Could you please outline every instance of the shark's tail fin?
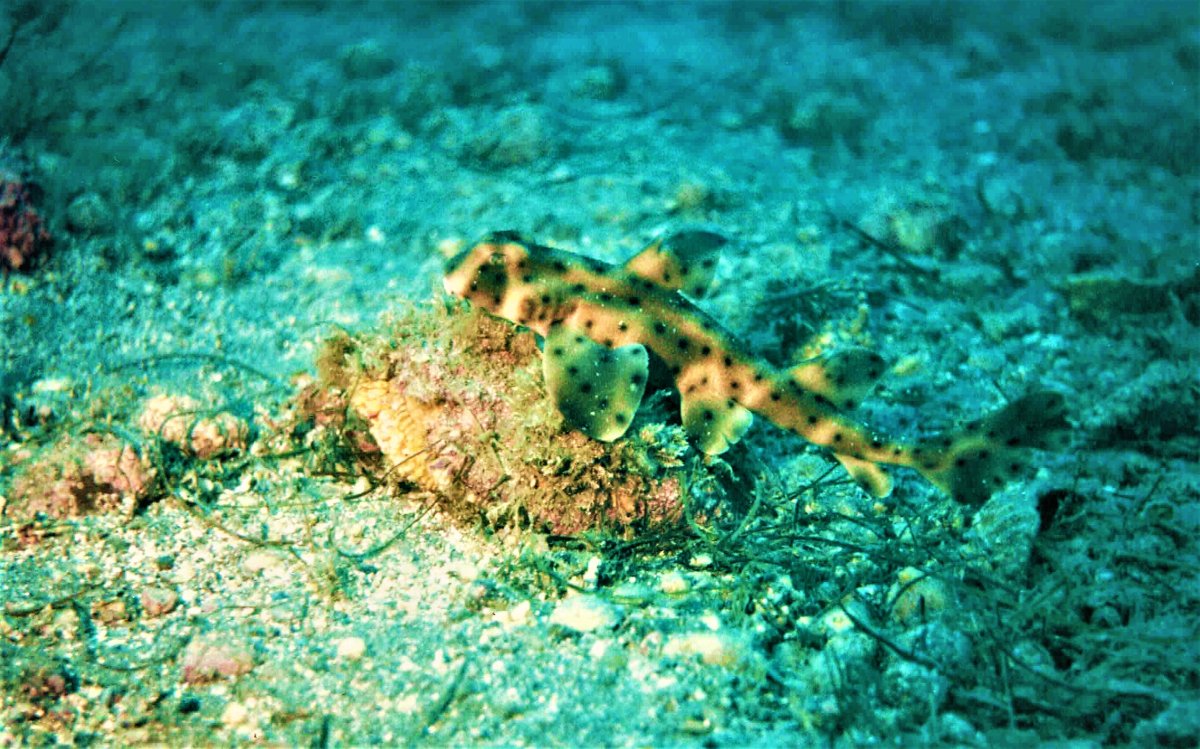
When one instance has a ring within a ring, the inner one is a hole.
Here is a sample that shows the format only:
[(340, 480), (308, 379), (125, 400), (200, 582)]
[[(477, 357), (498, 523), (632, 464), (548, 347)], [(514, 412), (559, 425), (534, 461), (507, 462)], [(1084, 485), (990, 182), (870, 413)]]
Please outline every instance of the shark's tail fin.
[(1025, 472), (1031, 449), (1050, 449), (1058, 447), (1068, 426), (1064, 399), (1059, 393), (1041, 390), (1031, 392), (980, 420), (969, 424), (960, 431), (914, 449), (915, 467), (929, 481), (963, 503), (982, 504), (995, 491)]

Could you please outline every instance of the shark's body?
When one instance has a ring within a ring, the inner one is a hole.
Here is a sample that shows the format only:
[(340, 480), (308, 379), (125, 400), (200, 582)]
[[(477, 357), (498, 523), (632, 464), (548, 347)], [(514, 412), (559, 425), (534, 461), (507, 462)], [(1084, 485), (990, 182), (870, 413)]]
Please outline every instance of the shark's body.
[(744, 435), (756, 414), (832, 452), (862, 487), (877, 497), (890, 493), (891, 483), (880, 464), (914, 467), (939, 487), (966, 501), (980, 501), (1023, 469), (1022, 448), (1040, 446), (1046, 433), (1063, 425), (1061, 398), (1045, 392), (1028, 395), (958, 435), (924, 444), (906, 444), (875, 432), (846, 413), (871, 389), (885, 367), (882, 358), (858, 348), (783, 371), (744, 351), (718, 324), (681, 294), (701, 295), (711, 279), (723, 238), (707, 232), (682, 232), (657, 241), (620, 267), (582, 256), (536, 245), (508, 232), (493, 235), (453, 259), (445, 279), (445, 290), (492, 314), (529, 328), (544, 337), (544, 371), (548, 391), (569, 424), (598, 440), (615, 440), (627, 431), (646, 387), (650, 351), (667, 367), (680, 394), (683, 425), (695, 444), (707, 454), (721, 454)]

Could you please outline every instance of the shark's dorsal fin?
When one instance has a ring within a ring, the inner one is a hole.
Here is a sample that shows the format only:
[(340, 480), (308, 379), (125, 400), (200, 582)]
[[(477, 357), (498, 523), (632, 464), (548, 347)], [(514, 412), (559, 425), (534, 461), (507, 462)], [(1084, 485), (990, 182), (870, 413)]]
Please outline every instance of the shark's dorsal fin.
[(703, 296), (713, 279), (721, 249), (728, 241), (717, 233), (701, 230), (684, 230), (655, 240), (625, 264), (624, 269), (664, 288), (682, 292), (695, 297)]
[(853, 409), (869, 394), (884, 371), (884, 360), (876, 353), (864, 348), (854, 347), (804, 362), (791, 369), (789, 373), (794, 381), (806, 390), (824, 396), (840, 408)]
[(543, 365), (547, 389), (557, 408), (571, 426), (598, 440), (611, 442), (625, 434), (640, 404), (647, 381), (648, 356), (645, 348), (639, 344), (610, 348), (594, 342), (581, 331), (567, 324), (553, 324), (544, 342)]

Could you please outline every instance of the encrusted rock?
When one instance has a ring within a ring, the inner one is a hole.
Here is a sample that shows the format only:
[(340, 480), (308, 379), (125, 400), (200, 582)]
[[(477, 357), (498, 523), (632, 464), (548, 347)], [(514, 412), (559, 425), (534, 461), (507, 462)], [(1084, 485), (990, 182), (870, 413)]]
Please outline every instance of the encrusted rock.
[(994, 496), (977, 511), (967, 537), (967, 543), (964, 550), (975, 555), (975, 563), (1007, 577), (1017, 576), (1028, 562), (1040, 523), (1040, 519), (1034, 497), (1027, 487), (1012, 487)]
[(559, 148), (543, 108), (522, 103), (478, 116), (462, 112), (448, 113), (445, 119), (445, 128), (440, 138), (440, 143), (464, 160), (495, 169), (529, 165), (555, 153)]
[(138, 426), (149, 436), (155, 436), (180, 448), (185, 452), (198, 458), (207, 459), (246, 449), (249, 427), (243, 419), (227, 411), (216, 411), (204, 408), (196, 399), (186, 396), (161, 394), (147, 400), (138, 419)]
[(338, 50), (338, 60), (344, 73), (348, 78), (357, 79), (367, 79), (379, 77), (385, 75), (394, 69), (395, 64), (390, 54), (376, 40), (367, 40), (358, 43), (347, 45)]
[(383, 460), (381, 478), (439, 494), (451, 514), (476, 523), (481, 517), (496, 526), (520, 519), (555, 533), (572, 533), (597, 526), (662, 525), (681, 521), (684, 498), (706, 471), (678, 427), (636, 423), (623, 439), (608, 444), (563, 428), (562, 419), (546, 395), (542, 382), (541, 359), (533, 335), (477, 313), (446, 317), (422, 312), (400, 324), (394, 338), (332, 343), (337, 355), (325, 357), (318, 389), (345, 393), (353, 417), (339, 427), (351, 443), (364, 423)]
[(225, 635), (211, 635), (198, 638), (189, 643), (182, 656), (182, 679), (187, 684), (202, 684), (220, 679), (236, 677), (249, 672), (254, 667), (253, 650), (249, 645), (232, 639)]
[(1103, 322), (1125, 315), (1144, 315), (1168, 312), (1180, 300), (1187, 299), (1200, 291), (1200, 269), (1188, 276), (1167, 280), (1139, 280), (1108, 271), (1093, 272), (1071, 275), (1060, 286), (1061, 292), (1066, 296), (1071, 313), (1086, 322)]
[(74, 232), (85, 235), (96, 235), (111, 231), (113, 224), (113, 218), (111, 209), (103, 198), (99, 194), (89, 192), (78, 196), (68, 204), (66, 218), (68, 227)]
[(930, 183), (895, 194), (884, 194), (859, 222), (860, 228), (868, 234), (905, 252), (917, 255), (933, 254), (952, 257), (958, 254), (964, 243), (964, 222), (954, 200), (938, 183)]
[(21, 161), (11, 154), (5, 153), (0, 143), (0, 273), (29, 270), (49, 249), (54, 242), (43, 218), (34, 206), (37, 190), (30, 181)]
[(147, 497), (152, 489), (154, 472), (133, 447), (111, 435), (92, 434), (79, 438), (65, 436), (51, 445), (29, 453), (17, 462), (4, 513), (7, 518), (26, 521), (42, 513), (54, 518), (74, 517), (95, 512), (118, 511), (126, 515), (131, 514), (138, 502)]

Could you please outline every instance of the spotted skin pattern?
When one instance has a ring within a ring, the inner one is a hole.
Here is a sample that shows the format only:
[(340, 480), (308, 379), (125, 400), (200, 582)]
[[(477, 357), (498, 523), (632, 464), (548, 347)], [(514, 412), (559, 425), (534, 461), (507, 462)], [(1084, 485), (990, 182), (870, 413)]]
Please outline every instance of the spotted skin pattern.
[(535, 244), (511, 232), (495, 233), (451, 260), (443, 283), (447, 292), (491, 314), (529, 328), (545, 339), (544, 366), (549, 393), (570, 425), (605, 442), (623, 436), (644, 393), (649, 352), (668, 369), (681, 396), (683, 425), (694, 443), (707, 454), (721, 454), (746, 433), (755, 414), (833, 453), (858, 484), (874, 496), (887, 496), (892, 484), (881, 465), (912, 467), (955, 498), (976, 504), (1023, 471), (1026, 448), (1040, 447), (1066, 424), (1061, 395), (1043, 391), (1032, 393), (954, 435), (922, 444), (900, 442), (875, 431), (848, 414), (884, 371), (884, 361), (872, 352), (854, 349), (783, 371), (741, 349), (733, 337), (683, 295), (701, 296), (711, 279), (724, 238), (707, 231), (678, 232), (656, 241), (622, 266)]

